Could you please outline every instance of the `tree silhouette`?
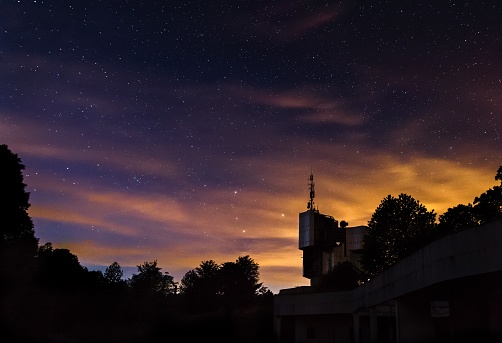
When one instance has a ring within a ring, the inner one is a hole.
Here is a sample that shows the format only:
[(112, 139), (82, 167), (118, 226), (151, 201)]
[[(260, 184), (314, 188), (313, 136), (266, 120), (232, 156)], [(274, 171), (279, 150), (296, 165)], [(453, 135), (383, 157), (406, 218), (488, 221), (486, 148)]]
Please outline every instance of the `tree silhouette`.
[(439, 216), (439, 223), (437, 229), (438, 236), (443, 236), (469, 228), (474, 227), (479, 225), (479, 220), (477, 220), (475, 211), (471, 203), (466, 205), (460, 204), (452, 208), (449, 208), (446, 212)]
[(435, 214), (433, 210), (429, 212), (421, 203), (408, 195), (404, 194), (400, 194), (397, 199), (389, 195), (383, 199), (375, 211), (368, 223), (368, 231), (364, 238), (364, 248), (361, 260), (363, 267), (370, 275), (374, 275), (386, 269), (410, 253), (423, 246), (431, 240), (435, 229)]
[(6, 144), (0, 146), (0, 251), (2, 263), (6, 259), (31, 258), (35, 256), (38, 245), (38, 240), (34, 234), (34, 227), (32, 221), (27, 212), (30, 206), (29, 199), (29, 193), (25, 191), (26, 184), (23, 183), (23, 176), (22, 172), (25, 168), (17, 154), (12, 153)]
[(501, 186), (502, 184), (502, 166), (499, 166), (499, 167), (496, 174), (495, 179), (495, 180), (500, 181), (501, 181)]
[(220, 267), (216, 262), (212, 260), (207, 260), (209, 261), (203, 261), (200, 265), (199, 267), (195, 268), (198, 277), (204, 279), (208, 279), (214, 277), (218, 272), (220, 268)]
[(91, 277), (95, 279), (98, 275), (89, 275), (87, 268), (81, 266), (78, 257), (69, 251), (71, 250), (59, 248), (53, 249), (51, 242), (39, 247), (37, 255), (38, 256), (39, 274), (38, 279), (41, 286), (57, 290), (75, 290), (75, 288), (84, 288), (90, 281)]
[(119, 284), (123, 282), (122, 278), (123, 276), (123, 272), (120, 266), (117, 262), (113, 262), (111, 265), (106, 268), (104, 275), (104, 277), (107, 283), (112, 284)]
[(232, 310), (250, 305), (257, 296), (262, 283), (259, 283), (259, 265), (247, 255), (239, 258), (234, 262), (229, 262), (223, 263), (219, 271), (220, 287), (220, 293), (227, 310)]
[(495, 181), (501, 181), (501, 184), (499, 186), (495, 186), (474, 199), (474, 209), (475, 215), (481, 225), (497, 220), (502, 218), (502, 166), (500, 166), (495, 176)]
[(270, 292), (259, 282), (259, 265), (247, 255), (236, 258), (238, 259), (234, 262), (226, 262), (219, 265), (212, 260), (202, 262), (200, 266), (187, 272), (181, 281), (180, 290), (186, 308), (190, 311), (196, 313), (208, 312), (220, 310), (232, 311), (237, 308), (241, 308), (252, 304), (260, 296), (268, 297)]
[(192, 269), (187, 272), (182, 278), (180, 282), (180, 293), (183, 294), (187, 293), (195, 287), (198, 279), (198, 276), (195, 269)]
[(180, 286), (180, 292), (182, 296), (183, 303), (187, 311), (193, 313), (201, 313), (215, 311), (219, 305), (219, 292), (218, 275), (220, 267), (214, 260), (208, 260), (201, 262), (200, 266), (187, 272), (182, 278)]
[(474, 199), (474, 206), (470, 203), (466, 205), (460, 204), (452, 208), (449, 208), (446, 212), (439, 216), (439, 223), (437, 227), (437, 238), (466, 229), (485, 224), (502, 218), (502, 166), (500, 166), (495, 176), (495, 180), (501, 181), (501, 185), (493, 187)]
[(162, 273), (161, 268), (157, 266), (157, 262), (156, 260), (152, 262), (145, 262), (142, 264), (137, 266), (138, 270), (138, 274), (133, 274), (131, 278), (131, 286), (134, 290), (153, 295), (154, 294), (161, 295), (176, 294), (176, 284), (173, 277), (168, 272)]
[(235, 263), (243, 274), (245, 278), (249, 283), (254, 290), (255, 295), (258, 289), (262, 286), (262, 283), (259, 283), (259, 265), (248, 255), (238, 257)]

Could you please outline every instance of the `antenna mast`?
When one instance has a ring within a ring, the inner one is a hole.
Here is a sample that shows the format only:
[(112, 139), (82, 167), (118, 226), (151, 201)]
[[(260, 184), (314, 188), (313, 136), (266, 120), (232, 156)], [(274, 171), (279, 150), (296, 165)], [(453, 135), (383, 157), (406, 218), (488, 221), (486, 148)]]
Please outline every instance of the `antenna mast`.
[(314, 187), (315, 184), (313, 180), (315, 180), (314, 179), (313, 175), (312, 170), (309, 178), (310, 194), (310, 199), (307, 205), (307, 209), (311, 210), (315, 210), (314, 205), (315, 192)]

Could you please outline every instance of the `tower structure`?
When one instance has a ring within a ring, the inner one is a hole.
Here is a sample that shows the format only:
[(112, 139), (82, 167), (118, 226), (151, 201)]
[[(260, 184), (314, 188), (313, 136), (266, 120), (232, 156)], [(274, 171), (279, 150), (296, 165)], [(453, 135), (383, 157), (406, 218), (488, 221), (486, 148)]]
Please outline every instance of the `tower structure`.
[[(345, 227), (340, 227), (338, 221), (331, 216), (321, 214), (315, 205), (314, 201), (315, 195), (315, 186), (313, 174), (311, 173), (309, 179), (310, 199), (307, 205), (307, 211), (299, 213), (299, 249), (303, 251), (303, 276), (311, 280), (311, 285), (316, 285), (322, 276), (332, 269), (337, 261), (338, 263), (344, 255), (345, 237)], [(341, 255), (337, 259), (337, 254)]]

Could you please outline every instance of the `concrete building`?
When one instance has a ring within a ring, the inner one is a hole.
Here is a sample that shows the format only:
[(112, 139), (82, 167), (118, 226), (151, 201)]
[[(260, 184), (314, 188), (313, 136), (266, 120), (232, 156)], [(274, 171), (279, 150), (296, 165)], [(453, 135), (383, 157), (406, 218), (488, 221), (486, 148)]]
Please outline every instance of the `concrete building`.
[(350, 228), (347, 223), (343, 221), (340, 223), (331, 216), (320, 213), (316, 207), (314, 202), (315, 194), (315, 187), (313, 175), (311, 174), (309, 179), (310, 193), (310, 199), (307, 205), (307, 211), (299, 213), (299, 249), (303, 251), (303, 276), (311, 280), (311, 285), (314, 286), (318, 285), (323, 275), (327, 274), (331, 270), (340, 262), (349, 261), (360, 268), (359, 261), (363, 246), (363, 237), (368, 227), (362, 226)]
[[(318, 293), (315, 286), (316, 279), (340, 259), (355, 259), (360, 250), (365, 227), (341, 230), (337, 221), (331, 217), (320, 214), (313, 206), (313, 192), (308, 211), (300, 214), (300, 248), (308, 257), (304, 264), (304, 276), (311, 279), (311, 286), (281, 290), (274, 300), (275, 335), (279, 343), (320, 343), (329, 342), (366, 343), (481, 342), (502, 342), (502, 220), (453, 234), (431, 243), (352, 291)], [(332, 234), (329, 230), (335, 230), (333, 243), (318, 243), (317, 237), (325, 232), (328, 238)]]

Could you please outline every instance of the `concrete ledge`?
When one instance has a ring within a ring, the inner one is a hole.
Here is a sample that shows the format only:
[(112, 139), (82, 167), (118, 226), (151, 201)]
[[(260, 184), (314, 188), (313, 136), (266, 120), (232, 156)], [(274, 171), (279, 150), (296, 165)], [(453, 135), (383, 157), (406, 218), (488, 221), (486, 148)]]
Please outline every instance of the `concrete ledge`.
[(502, 221), (498, 221), (450, 235), (439, 240), (433, 242), (399, 262), (389, 269), (373, 278), (370, 282), (354, 290), (354, 299), (356, 307), (370, 307), (431, 285), (441, 282), (458, 278), (502, 270)]

